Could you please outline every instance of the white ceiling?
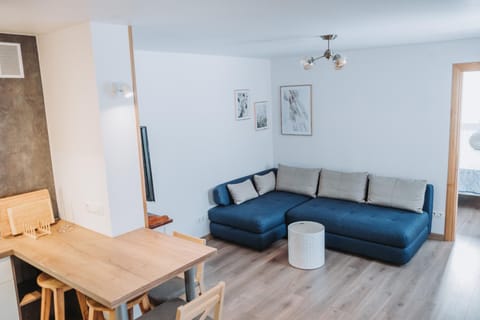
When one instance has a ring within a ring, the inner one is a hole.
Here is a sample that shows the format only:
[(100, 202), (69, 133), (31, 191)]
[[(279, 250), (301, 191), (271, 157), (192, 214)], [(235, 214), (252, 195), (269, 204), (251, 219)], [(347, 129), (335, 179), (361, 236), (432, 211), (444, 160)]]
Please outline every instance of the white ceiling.
[(139, 49), (265, 57), (323, 52), (326, 44), (314, 36), (336, 32), (339, 36), (331, 46), (338, 49), (351, 49), (480, 37), (480, 0), (296, 0), (104, 0), (0, 0), (0, 32), (40, 34), (88, 20), (133, 25), (135, 46)]

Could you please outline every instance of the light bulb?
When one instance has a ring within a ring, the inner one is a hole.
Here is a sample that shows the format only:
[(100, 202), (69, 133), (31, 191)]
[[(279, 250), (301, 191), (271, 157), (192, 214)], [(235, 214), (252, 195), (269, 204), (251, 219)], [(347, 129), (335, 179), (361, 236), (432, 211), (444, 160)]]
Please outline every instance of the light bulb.
[(347, 62), (346, 58), (343, 56), (337, 53), (338, 54), (335, 54), (332, 60), (333, 60), (335, 67), (338, 70), (343, 68)]
[(314, 67), (314, 63), (315, 59), (312, 57), (306, 57), (301, 60), (301, 64), (303, 65), (304, 70), (309, 70), (313, 68)]

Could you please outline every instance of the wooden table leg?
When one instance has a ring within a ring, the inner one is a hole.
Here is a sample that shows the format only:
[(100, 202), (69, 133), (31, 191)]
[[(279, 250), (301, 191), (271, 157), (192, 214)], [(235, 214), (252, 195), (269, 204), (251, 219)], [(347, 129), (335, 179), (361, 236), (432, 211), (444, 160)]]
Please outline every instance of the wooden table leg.
[(115, 320), (128, 320), (128, 310), (127, 305), (128, 304), (124, 303), (120, 305), (115, 309)]
[(195, 266), (190, 269), (185, 271), (184, 274), (185, 288), (186, 298), (187, 302), (191, 301), (195, 298), (196, 294), (195, 289)]

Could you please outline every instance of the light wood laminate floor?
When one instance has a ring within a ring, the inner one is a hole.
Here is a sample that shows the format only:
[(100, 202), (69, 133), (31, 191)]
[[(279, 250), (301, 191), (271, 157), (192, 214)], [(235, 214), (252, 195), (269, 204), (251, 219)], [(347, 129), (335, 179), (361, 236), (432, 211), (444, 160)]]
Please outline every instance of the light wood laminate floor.
[(288, 263), (287, 240), (277, 241), (269, 250), (258, 252), (215, 239), (209, 241), (209, 245), (218, 248), (218, 254), (209, 260), (206, 266), (206, 283), (209, 288), (222, 279), (227, 282), (224, 310), (224, 317), (229, 320), (340, 319), (480, 319), (480, 197), (478, 201), (462, 201), (457, 224), (457, 239), (455, 243), (432, 240), (428, 240), (408, 264), (400, 267), (390, 265), (368, 259), (326, 249), (326, 263), (321, 269), (306, 271), (293, 268)]

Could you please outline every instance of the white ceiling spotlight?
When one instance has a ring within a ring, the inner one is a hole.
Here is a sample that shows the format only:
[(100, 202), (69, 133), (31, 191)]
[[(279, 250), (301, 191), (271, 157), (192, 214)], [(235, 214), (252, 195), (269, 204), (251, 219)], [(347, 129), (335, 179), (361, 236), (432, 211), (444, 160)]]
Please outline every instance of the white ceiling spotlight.
[(326, 35), (319, 36), (324, 40), (328, 40), (328, 46), (323, 55), (318, 57), (307, 57), (301, 60), (304, 70), (311, 70), (314, 66), (316, 61), (322, 58), (326, 58), (328, 60), (332, 59), (336, 70), (339, 70), (343, 68), (347, 62), (345, 57), (338, 53), (334, 53), (330, 48), (330, 40), (336, 39), (337, 35), (335, 34), (330, 34)]

